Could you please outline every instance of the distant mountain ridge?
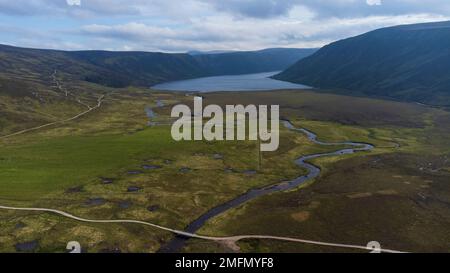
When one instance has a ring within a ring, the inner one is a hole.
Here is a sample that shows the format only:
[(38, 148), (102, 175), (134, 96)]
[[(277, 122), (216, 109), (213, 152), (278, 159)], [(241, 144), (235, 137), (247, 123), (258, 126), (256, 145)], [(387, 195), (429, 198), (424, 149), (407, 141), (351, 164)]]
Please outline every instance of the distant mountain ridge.
[(282, 70), (288, 67), (301, 58), (313, 53), (315, 50), (303, 49), (281, 49), (253, 52), (237, 52), (201, 55), (160, 53), (156, 52), (123, 52), (101, 51), (66, 51), (22, 48), (0, 45), (0, 74), (26, 77), (26, 74), (40, 75), (47, 77), (56, 70), (73, 79), (86, 81), (114, 87), (123, 87), (132, 85), (139, 86), (149, 86), (168, 81), (180, 80), (198, 77), (231, 74), (240, 74)]
[(399, 26), (380, 29), (361, 35), (335, 42), (322, 48), (314, 54), (301, 60), (274, 78), (287, 81), (304, 84), (323, 89), (342, 89), (336, 91), (342, 93), (386, 97), (402, 100), (419, 102), (436, 105), (450, 105), (450, 22), (420, 24)]
[(298, 61), (316, 52), (318, 49), (306, 49), (284, 48), (271, 48), (257, 51), (241, 51), (225, 53), (196, 55), (194, 56), (204, 70), (208, 72), (210, 76), (219, 75), (231, 75), (255, 73), (277, 71), (281, 71), (296, 63)]
[(193, 56), (200, 55), (218, 54), (228, 53), (232, 53), (237, 51), (229, 50), (221, 50), (203, 51), (199, 51), (195, 50), (193, 51), (189, 51), (186, 53)]

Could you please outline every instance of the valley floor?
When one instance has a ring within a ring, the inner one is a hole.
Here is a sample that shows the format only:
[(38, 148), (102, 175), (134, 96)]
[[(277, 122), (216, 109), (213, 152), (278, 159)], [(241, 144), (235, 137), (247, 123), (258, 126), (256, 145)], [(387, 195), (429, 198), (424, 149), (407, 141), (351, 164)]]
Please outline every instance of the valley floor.
[[(210, 209), (250, 190), (288, 181), (307, 172), (295, 165), (294, 160), (302, 155), (332, 151), (337, 148), (312, 144), (304, 135), (282, 128), (279, 151), (264, 154), (260, 162), (257, 142), (174, 142), (167, 122), (172, 105), (179, 103), (191, 104), (193, 99), (182, 93), (164, 93), (140, 89), (112, 90), (96, 86), (78, 85), (75, 90), (93, 89), (96, 93), (87, 100), (105, 96), (100, 107), (76, 120), (0, 140), (0, 206), (54, 208), (88, 219), (134, 219), (182, 230), (191, 222)], [(374, 144), (377, 148), (368, 153), (317, 159), (312, 162), (322, 168), (322, 175), (311, 183), (296, 190), (258, 198), (211, 220), (197, 233), (209, 236), (231, 236), (245, 234), (264, 234), (338, 243), (365, 245), (370, 241), (379, 241), (383, 247), (414, 252), (431, 251), (448, 252), (450, 213), (450, 164), (448, 160), (450, 153), (450, 114), (444, 111), (411, 104), (315, 93), (308, 91), (246, 92), (205, 94), (204, 104), (279, 104), (283, 118), (316, 132), (321, 140), (333, 142), (349, 140)], [(173, 238), (173, 233), (130, 223), (119, 224), (83, 223), (53, 214), (35, 212), (0, 210), (0, 252), (64, 252), (68, 241), (79, 241), (86, 252), (154, 252)], [(231, 251), (254, 252), (340, 252), (344, 249), (267, 240), (244, 240), (236, 245), (218, 244), (199, 239), (191, 239), (183, 250), (187, 252), (218, 252)], [(35, 118), (33, 124), (13, 122), (21, 112), (15, 110), (18, 100), (4, 95), (3, 103), (9, 106), (10, 119), (4, 119), (0, 135), (7, 135), (18, 130), (72, 116), (83, 109), (72, 100), (53, 101), (39, 106), (43, 114), (21, 111)], [(157, 113), (149, 125), (148, 108)]]

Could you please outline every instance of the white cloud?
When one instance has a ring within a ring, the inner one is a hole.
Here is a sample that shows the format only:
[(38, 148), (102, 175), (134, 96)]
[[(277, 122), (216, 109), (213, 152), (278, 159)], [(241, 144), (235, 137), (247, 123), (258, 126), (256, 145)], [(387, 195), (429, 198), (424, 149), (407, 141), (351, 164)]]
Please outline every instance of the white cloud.
[(81, 4), (81, 0), (66, 0), (67, 4), (70, 6), (80, 6)]
[[(450, 15), (450, 1), (446, 0), (312, 0), (149, 0), (68, 0), (64, 1), (46, 0), (0, 0), (0, 13), (8, 16), (2, 16), (1, 25), (12, 31), (0, 32), (0, 39), (7, 42), (25, 46), (42, 47), (49, 45), (66, 49), (80, 48), (95, 49), (185, 51), (194, 49), (203, 50), (224, 49), (245, 50), (272, 47), (318, 47), (338, 39), (359, 34), (376, 28), (401, 24), (448, 20)], [(26, 34), (16, 31), (17, 27), (25, 28)]]
[(111, 48), (117, 49), (179, 51), (194, 50), (249, 50), (270, 47), (319, 47), (338, 39), (356, 35), (381, 27), (403, 24), (437, 21), (441, 21), (448, 18), (427, 14), (422, 14), (395, 16), (372, 16), (361, 18), (340, 18), (318, 19), (308, 17), (307, 13), (300, 11), (291, 13), (288, 17), (281, 20), (275, 18), (263, 20), (252, 18), (241, 19), (237, 20), (225, 14), (220, 16), (209, 16), (190, 20), (189, 26), (174, 28), (162, 26), (155, 26), (137, 22), (114, 25), (102, 25), (96, 24), (83, 26), (78, 35), (89, 36), (97, 46), (107, 45)]
[(370, 6), (377, 6), (382, 5), (382, 0), (367, 0), (366, 3)]

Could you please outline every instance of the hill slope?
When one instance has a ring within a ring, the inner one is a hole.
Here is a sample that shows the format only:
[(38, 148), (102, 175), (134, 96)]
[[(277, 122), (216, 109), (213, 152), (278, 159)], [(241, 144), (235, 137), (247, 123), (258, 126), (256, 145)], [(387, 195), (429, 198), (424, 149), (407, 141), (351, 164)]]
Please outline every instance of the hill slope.
[(355, 37), (339, 41), (324, 47), (313, 55), (301, 60), (293, 66), (275, 77), (277, 79), (310, 85), (318, 88), (335, 89), (346, 89), (349, 93), (383, 97), (440, 105), (450, 105), (450, 22), (433, 23), (401, 26), (380, 29)]
[(71, 52), (51, 50), (30, 49), (7, 46), (0, 46), (0, 72), (9, 76), (24, 77), (33, 76), (41, 78), (46, 78), (56, 70), (61, 73), (73, 79), (87, 81), (115, 87), (122, 87), (130, 85), (149, 86), (164, 81), (190, 78), (200, 76), (203, 74), (195, 59), (191, 56), (187, 54), (174, 54), (139, 52), (118, 52), (96, 51), (85, 51)]
[(67, 78), (86, 81), (114, 87), (123, 87), (132, 85), (139, 86), (150, 86), (161, 82), (216, 75), (254, 73), (281, 70), (286, 68), (302, 57), (312, 54), (315, 50), (305, 49), (272, 49), (255, 52), (239, 52), (201, 55), (157, 53), (147, 52), (120, 52), (98, 51), (72, 51), (74, 52), (51, 50), (31, 49), (0, 45), (0, 74), (7, 78), (27, 78), (42, 79), (47, 78), (56, 70)]

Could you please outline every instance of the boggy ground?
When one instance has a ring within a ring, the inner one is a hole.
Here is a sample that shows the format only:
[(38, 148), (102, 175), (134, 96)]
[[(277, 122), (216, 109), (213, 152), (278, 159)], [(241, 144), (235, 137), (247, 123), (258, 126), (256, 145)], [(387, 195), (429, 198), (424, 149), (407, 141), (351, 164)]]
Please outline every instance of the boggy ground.
[[(216, 218), (199, 232), (203, 234), (228, 235), (243, 234), (266, 234), (337, 243), (365, 245), (370, 241), (378, 241), (386, 248), (415, 252), (448, 252), (450, 248), (450, 234), (447, 227), (450, 223), (450, 153), (448, 113), (437, 109), (420, 109), (421, 113), (412, 120), (413, 112), (409, 112), (418, 106), (402, 105), (404, 112), (396, 111), (388, 106), (397, 104), (392, 102), (375, 101), (374, 105), (380, 104), (380, 118), (374, 121), (357, 114), (359, 110), (358, 99), (352, 99), (348, 101), (336, 103), (345, 105), (356, 103), (353, 108), (348, 107), (344, 112), (356, 111), (353, 120), (351, 115), (341, 114), (326, 118), (326, 122), (315, 120), (297, 120), (297, 124), (315, 131), (323, 141), (336, 141), (348, 139), (374, 143), (378, 147), (373, 153), (355, 157), (344, 158), (336, 162), (336, 158), (324, 158), (313, 161), (323, 168), (323, 174), (315, 182), (300, 190), (287, 193), (278, 193), (266, 198), (256, 200)], [(240, 251), (249, 252), (340, 252), (349, 250), (265, 240), (250, 240), (239, 243)], [(212, 251), (221, 251), (224, 246), (192, 240), (184, 250), (190, 252), (208, 248)], [(392, 120), (382, 118), (383, 113), (398, 116)], [(340, 124), (334, 124), (329, 120), (335, 120), (339, 115), (344, 119)], [(320, 116), (324, 116), (331, 107), (323, 107)], [(348, 126), (349, 122), (360, 126)], [(309, 112), (310, 106), (302, 111)], [(302, 105), (310, 103), (306, 99)], [(268, 93), (265, 97), (273, 95)]]
[[(135, 89), (112, 90), (90, 85), (74, 84), (77, 91), (93, 87), (98, 94), (107, 94), (103, 106), (91, 114), (64, 125), (2, 140), (0, 144), (0, 203), (4, 205), (44, 207), (63, 210), (82, 217), (97, 219), (132, 219), (148, 221), (180, 230), (209, 209), (251, 189), (285, 181), (305, 173), (292, 162), (301, 155), (329, 151), (337, 148), (313, 145), (301, 134), (282, 129), (280, 150), (273, 153), (265, 153), (260, 163), (257, 142), (176, 142), (171, 139), (169, 125), (149, 126), (145, 108), (154, 107), (159, 99), (167, 106), (155, 109), (158, 115), (152, 122), (166, 123), (172, 103), (191, 103), (192, 99), (180, 93), (164, 93)], [(221, 93), (205, 95), (205, 103), (280, 104), (283, 116), (317, 133), (323, 141), (351, 140), (374, 143), (379, 147), (369, 154), (350, 155), (343, 158), (321, 159), (315, 163), (321, 166), (324, 172), (318, 180), (299, 190), (260, 198), (211, 221), (200, 233), (215, 235), (236, 235), (246, 233), (288, 236), (345, 243), (361, 243), (376, 239), (390, 247), (408, 250), (444, 250), (444, 222), (430, 213), (434, 205), (417, 198), (421, 192), (440, 199), (440, 214), (449, 215), (445, 207), (447, 192), (445, 181), (448, 170), (448, 129), (440, 124), (449, 119), (446, 112), (414, 105), (300, 91), (281, 91), (254, 93)], [(0, 251), (63, 252), (68, 241), (79, 241), (87, 252), (154, 252), (173, 235), (152, 228), (129, 224), (87, 224), (44, 213), (0, 211)], [(341, 251), (338, 249), (320, 248), (269, 241), (249, 241), (240, 244), (241, 251)], [(406, 236), (395, 236), (395, 231), (418, 220), (429, 221), (432, 240), (424, 240), (422, 234), (426, 225), (419, 225)], [(232, 251), (226, 247), (192, 240), (184, 251)], [(393, 210), (385, 228), (370, 223), (386, 215), (387, 208)], [(428, 160), (439, 166), (438, 172)], [(11, 132), (10, 126), (1, 133)], [(365, 205), (367, 210), (356, 210)], [(441, 178), (428, 177), (427, 173)]]

